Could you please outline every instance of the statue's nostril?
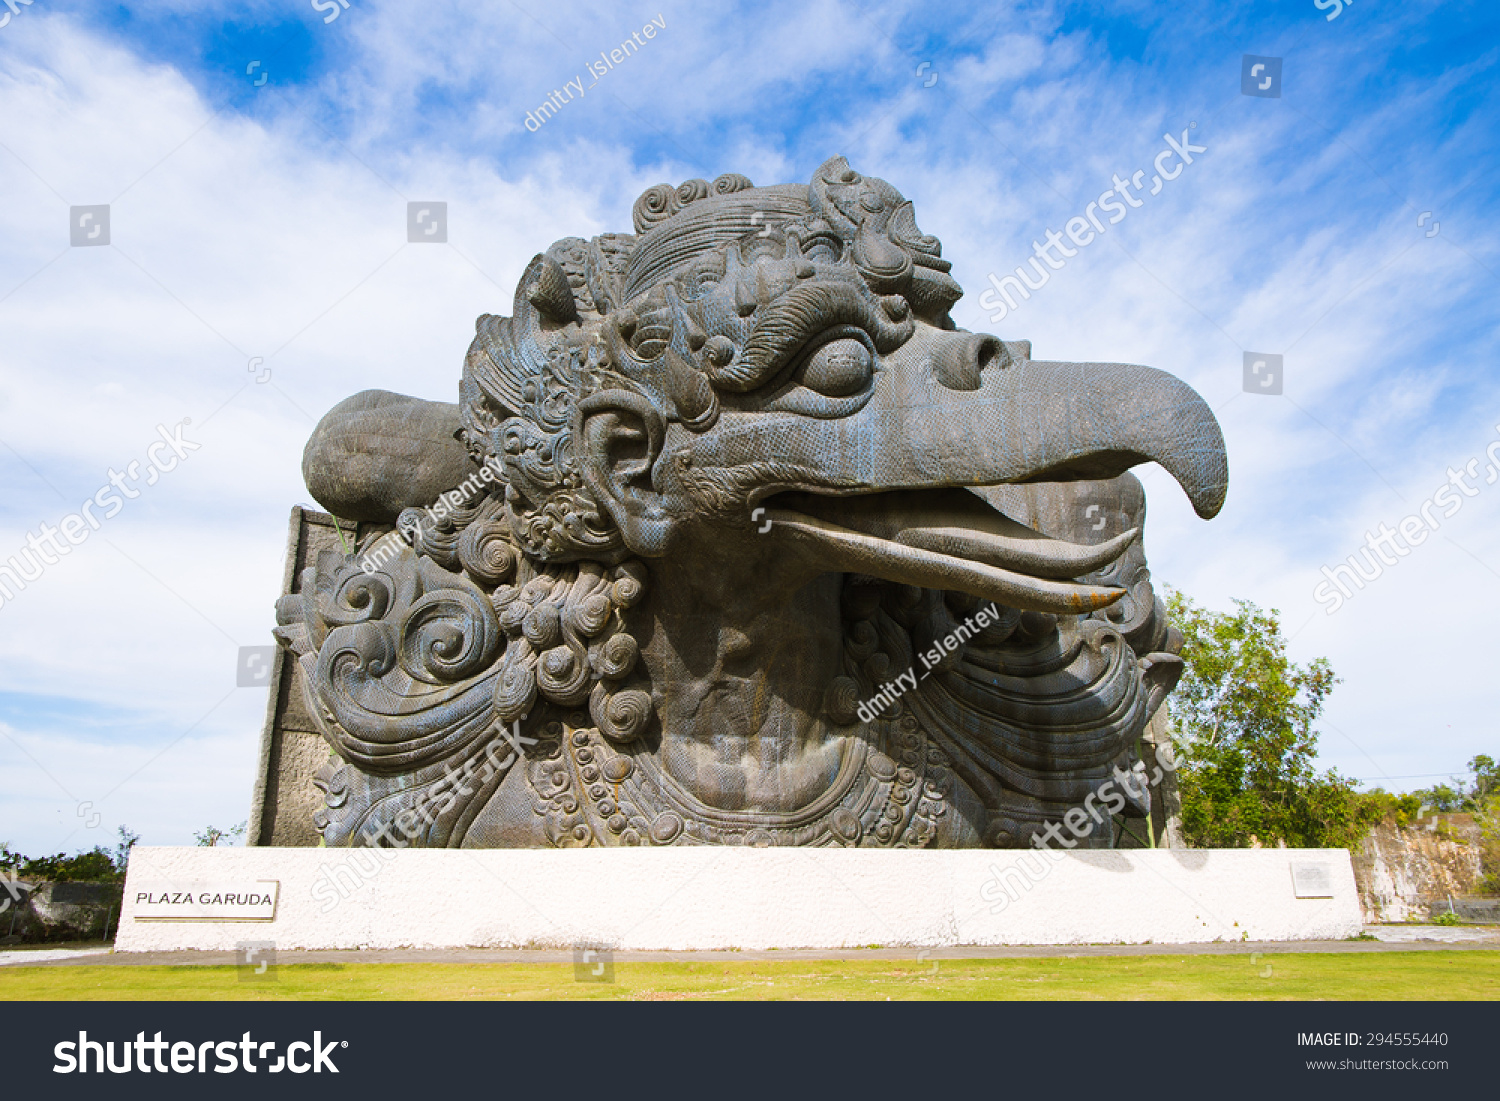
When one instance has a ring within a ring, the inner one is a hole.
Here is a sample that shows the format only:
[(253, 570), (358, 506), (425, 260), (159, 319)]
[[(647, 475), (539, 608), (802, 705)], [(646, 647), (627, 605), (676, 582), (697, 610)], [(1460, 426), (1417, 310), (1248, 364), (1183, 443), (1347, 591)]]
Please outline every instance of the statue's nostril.
[(981, 372), (994, 367), (1003, 366), (1003, 346), (999, 340), (990, 336), (984, 336), (980, 338), (977, 350), (977, 364)]
[(933, 356), (934, 373), (941, 384), (950, 389), (964, 391), (978, 390), (982, 384), (981, 371), (1002, 361), (1002, 345), (994, 337), (968, 334), (948, 338)]

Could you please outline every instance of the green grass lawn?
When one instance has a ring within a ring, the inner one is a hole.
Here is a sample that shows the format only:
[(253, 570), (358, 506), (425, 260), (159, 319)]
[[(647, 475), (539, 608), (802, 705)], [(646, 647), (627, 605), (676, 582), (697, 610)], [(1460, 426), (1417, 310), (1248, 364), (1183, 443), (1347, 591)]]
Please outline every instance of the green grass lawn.
[(1500, 1000), (1500, 951), (1434, 951), (1330, 954), (1305, 953), (1251, 956), (1169, 956), (918, 961), (912, 960), (618, 963), (611, 983), (575, 981), (571, 964), (354, 963), (281, 965), (271, 976), (248, 982), (233, 967), (73, 966), (0, 967), (0, 1000), (352, 1000), (595, 999), (640, 1000), (712, 999), (1213, 1000)]

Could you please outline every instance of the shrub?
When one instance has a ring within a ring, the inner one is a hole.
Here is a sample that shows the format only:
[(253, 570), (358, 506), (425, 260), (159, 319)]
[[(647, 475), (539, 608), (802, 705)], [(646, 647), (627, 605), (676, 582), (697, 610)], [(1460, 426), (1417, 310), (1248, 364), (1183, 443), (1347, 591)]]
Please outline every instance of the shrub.
[(1237, 600), (1234, 613), (1217, 613), (1201, 608), (1179, 592), (1168, 591), (1172, 620), (1184, 636), (1184, 674), (1168, 703), (1182, 762), (1178, 772), (1184, 836), (1196, 846), (1231, 847), (1283, 843), (1296, 847), (1341, 847), (1354, 845), (1390, 811), (1406, 813), (1409, 804), (1385, 794), (1374, 800), (1355, 791), (1353, 782), (1334, 771), (1318, 772), (1313, 765), (1318, 737), (1314, 725), (1338, 679), (1324, 657), (1299, 666), (1288, 658), (1278, 612)]

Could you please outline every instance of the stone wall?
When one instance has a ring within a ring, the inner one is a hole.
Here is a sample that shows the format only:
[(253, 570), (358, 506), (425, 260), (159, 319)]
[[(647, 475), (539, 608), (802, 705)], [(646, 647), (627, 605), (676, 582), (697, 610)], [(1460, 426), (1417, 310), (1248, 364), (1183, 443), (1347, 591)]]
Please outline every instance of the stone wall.
[(122, 885), (107, 883), (38, 883), (26, 885), (17, 900), (0, 893), (9, 903), (0, 915), (0, 943), (32, 943), (107, 939), (116, 929), (121, 908)]
[[(132, 852), (117, 951), (232, 950), (246, 942), (273, 943), (278, 953), (296, 949), (520, 947), (663, 951), (793, 948), (846, 949), (871, 945), (917, 949), (958, 945), (1184, 943), (1344, 939), (1360, 931), (1359, 903), (1349, 852), (1344, 849), (1095, 850), (899, 850), (787, 847), (705, 847), (450, 850), (372, 848), (138, 847)], [(163, 920), (137, 903), (140, 898), (199, 883), (223, 892), (255, 890), (272, 879), (280, 889), (271, 920)]]
[[(292, 654), (279, 648), (274, 662), (246, 842), (248, 846), (318, 847), (322, 839), (314, 823), (314, 815), (324, 807), (323, 795), (313, 784), (313, 776), (330, 758), (331, 752), (306, 709), (302, 669)], [(283, 595), (300, 593), (303, 569), (316, 563), (319, 552), (341, 550), (340, 530), (331, 515), (295, 506), (291, 511), (283, 584)], [(367, 545), (371, 539), (391, 529), (386, 526), (342, 520), (342, 537), (352, 545)]]
[(1353, 856), (1362, 912), (1367, 923), (1395, 922), (1430, 919), (1435, 908), (1446, 912), (1450, 897), (1456, 901), (1479, 893), (1482, 882), (1480, 832), (1468, 814), (1433, 815), (1412, 827), (1402, 828), (1389, 821), (1373, 829)]

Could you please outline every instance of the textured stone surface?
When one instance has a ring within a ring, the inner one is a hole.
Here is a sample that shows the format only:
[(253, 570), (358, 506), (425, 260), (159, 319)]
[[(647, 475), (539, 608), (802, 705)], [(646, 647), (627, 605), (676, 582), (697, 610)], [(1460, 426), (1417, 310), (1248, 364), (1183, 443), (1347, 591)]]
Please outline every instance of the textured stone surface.
[[(1478, 892), (1482, 877), (1479, 829), (1464, 815), (1433, 815), (1416, 828), (1402, 828), (1390, 823), (1380, 824), (1364, 838), (1354, 860), (1365, 920), (1370, 923), (1424, 920), (1447, 909), (1448, 898), (1460, 899)], [(1444, 821), (1446, 837), (1440, 836), (1435, 827)]]
[[(122, 889), (119, 884), (97, 883), (35, 883), (0, 914), (0, 934), (9, 942), (31, 943), (99, 939), (106, 937), (114, 928), (120, 913)], [(1, 891), (0, 900), (8, 897)]]
[[(179, 849), (137, 847), (132, 856), (119, 951), (226, 950), (243, 941), (273, 941), (279, 951), (303, 948), (594, 947), (642, 950), (674, 950), (1178, 942), (1340, 939), (1360, 932), (1359, 907), (1346, 850), (1084, 851), (1050, 854), (974, 851), (885, 853), (862, 850), (679, 848), (657, 852), (620, 850), (518, 851)], [(274, 923), (135, 922), (132, 913), (132, 883), (241, 881), (278, 879), (282, 889)], [(1290, 868), (1293, 861), (1327, 862), (1335, 892), (1331, 899), (1295, 899)], [(1051, 860), (1047, 874), (1036, 876), (1037, 859)]]
[[(323, 804), (323, 794), (313, 779), (330, 758), (330, 748), (309, 708), (304, 669), (283, 651), (272, 674), (246, 843), (253, 845), (316, 846), (321, 840), (313, 819)], [(299, 593), (303, 571), (323, 553), (343, 554), (340, 531), (351, 550), (375, 540), (390, 530), (389, 526), (345, 520), (336, 528), (333, 516), (295, 506), (290, 514), (283, 586), (285, 594)]]
[[(634, 233), (559, 240), (525, 269), (509, 316), (481, 316), (453, 406), (370, 391), (329, 412), (307, 447), (308, 488), (330, 510), (398, 530), (311, 552), (278, 608), (278, 636), (299, 665), (307, 715), (336, 755), (315, 779), (326, 795), (314, 823), (328, 846), (523, 847), (727, 845), (756, 847), (1013, 848), (1066, 820), (1085, 846), (1111, 848), (1128, 820), (1167, 826), (1148, 789), (1122, 793), (1146, 722), (1178, 680), (1180, 642), (1152, 588), (1140, 537), (1146, 497), (1129, 467), (1155, 460), (1177, 479), (1202, 517), (1214, 516), (1228, 491), (1224, 441), (1208, 406), (1183, 382), (1142, 365), (1034, 361), (1029, 343), (956, 330), (948, 310), (963, 292), (899, 191), (833, 158), (805, 184), (758, 187), (736, 174), (649, 189), (633, 208)], [(283, 837), (280, 810), (256, 841)]]
[(390, 524), (411, 499), (430, 500), (468, 477), (474, 470), (464, 446), (454, 437), (461, 427), (456, 407), (416, 400), (386, 391), (370, 390), (352, 396), (329, 411), (309, 441), (303, 457), (303, 477), (314, 497), (334, 515), (351, 520)]

